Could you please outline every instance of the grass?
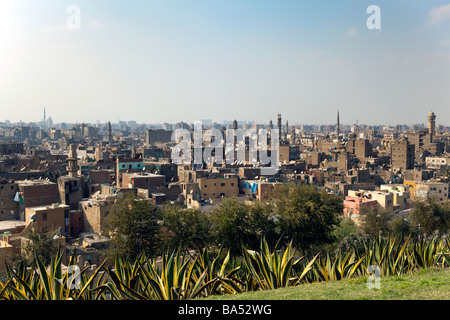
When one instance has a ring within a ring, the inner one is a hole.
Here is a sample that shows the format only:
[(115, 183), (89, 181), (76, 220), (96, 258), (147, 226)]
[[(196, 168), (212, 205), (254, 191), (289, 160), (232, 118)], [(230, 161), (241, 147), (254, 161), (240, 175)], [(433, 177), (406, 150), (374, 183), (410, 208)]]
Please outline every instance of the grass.
[(241, 294), (222, 296), (211, 296), (206, 300), (450, 300), (450, 269), (424, 269), (413, 275), (381, 277), (379, 289), (369, 289), (367, 285), (367, 277), (355, 279), (343, 280), (335, 282), (324, 282), (307, 284), (274, 290), (251, 292), (246, 292)]

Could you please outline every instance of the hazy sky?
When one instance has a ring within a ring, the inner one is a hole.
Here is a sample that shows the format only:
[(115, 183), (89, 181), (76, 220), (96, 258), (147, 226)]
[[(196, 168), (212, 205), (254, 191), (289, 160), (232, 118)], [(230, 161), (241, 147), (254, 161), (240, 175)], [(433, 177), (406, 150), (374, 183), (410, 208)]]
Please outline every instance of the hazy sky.
[[(251, 120), (267, 123), (282, 113), (283, 123), (324, 124), (334, 123), (339, 108), (342, 123), (391, 124), (426, 123), (426, 116), (432, 110), (437, 114), (437, 124), (450, 125), (450, 1), (422, 0), (418, 1), (404, 0), (329, 0), (122, 0), (0, 0), (0, 121), (41, 121), (44, 107), (55, 122), (135, 121), (139, 123), (190, 122), (202, 119), (223, 120)], [(381, 8), (381, 30), (368, 30), (366, 22), (371, 15), (365, 11), (373, 3)], [(67, 9), (74, 4), (80, 9), (80, 29), (69, 29), (67, 23), (77, 21)]]

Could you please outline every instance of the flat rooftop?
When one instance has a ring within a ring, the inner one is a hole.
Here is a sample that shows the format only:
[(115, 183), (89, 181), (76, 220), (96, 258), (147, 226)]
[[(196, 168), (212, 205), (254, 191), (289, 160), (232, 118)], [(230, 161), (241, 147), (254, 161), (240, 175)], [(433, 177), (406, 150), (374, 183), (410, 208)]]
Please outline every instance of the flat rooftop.
[(5, 233), (3, 232), (7, 231), (22, 227), (25, 227), (26, 223), (25, 221), (17, 220), (6, 220), (4, 221), (0, 221), (0, 233)]
[(53, 205), (47, 205), (43, 206), (29, 207), (25, 209), (27, 209), (35, 211), (42, 211), (55, 209), (62, 208), (70, 208), (70, 206), (69, 205), (61, 204), (57, 204)]

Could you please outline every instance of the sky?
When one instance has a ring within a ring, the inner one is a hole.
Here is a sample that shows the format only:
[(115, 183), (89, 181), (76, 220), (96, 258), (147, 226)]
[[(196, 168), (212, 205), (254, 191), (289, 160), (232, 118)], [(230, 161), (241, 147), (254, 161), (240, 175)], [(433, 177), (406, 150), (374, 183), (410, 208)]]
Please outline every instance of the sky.
[[(265, 123), (276, 120), (278, 112), (291, 124), (334, 124), (339, 109), (342, 124), (388, 125), (426, 123), (428, 112), (433, 111), (437, 117), (437, 124), (450, 126), (450, 0), (370, 0), (134, 0), (0, 0), (0, 120), (35, 122), (42, 120), (44, 108), (55, 123), (135, 121), (139, 123), (192, 122), (203, 119), (211, 119), (216, 122), (235, 120)], [(366, 10), (371, 4), (380, 7), (380, 29), (368, 29), (367, 22), (373, 13)]]

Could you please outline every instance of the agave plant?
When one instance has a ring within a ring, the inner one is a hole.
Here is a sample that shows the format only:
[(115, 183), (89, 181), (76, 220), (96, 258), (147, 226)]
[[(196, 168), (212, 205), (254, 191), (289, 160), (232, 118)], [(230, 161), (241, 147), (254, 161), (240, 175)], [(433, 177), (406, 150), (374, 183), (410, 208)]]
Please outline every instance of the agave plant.
[(224, 259), (221, 261), (222, 248), (221, 247), (215, 257), (211, 262), (210, 255), (206, 249), (203, 249), (198, 255), (198, 259), (196, 260), (199, 272), (207, 270), (206, 281), (212, 285), (205, 288), (204, 296), (230, 294), (242, 293), (245, 289), (245, 283), (235, 275), (241, 270), (240, 266), (230, 269), (228, 265), (230, 261), (230, 251), (228, 251)]
[(416, 261), (418, 267), (423, 268), (428, 268), (449, 265), (450, 252), (450, 248), (448, 243), (445, 239), (441, 239), (433, 238), (427, 241), (425, 238), (421, 238), (418, 242), (414, 244), (413, 250)]
[(167, 253), (163, 256), (161, 271), (156, 265), (156, 260), (151, 260), (141, 261), (140, 266), (142, 273), (141, 281), (145, 284), (145, 292), (150, 299), (161, 300), (178, 300), (191, 299), (200, 295), (204, 289), (212, 284), (212, 280), (206, 282), (207, 270), (205, 270), (199, 275), (195, 273), (196, 269), (196, 257), (194, 260), (188, 259), (178, 250), (177, 252)]
[(278, 244), (277, 244), (272, 252), (270, 250), (266, 240), (262, 237), (260, 248), (261, 252), (250, 250), (244, 247), (243, 252), (245, 264), (253, 279), (257, 284), (259, 289), (266, 290), (297, 285), (311, 269), (317, 257), (317, 255), (308, 263), (299, 276), (292, 276), (292, 268), (300, 263), (304, 257), (299, 258), (294, 261), (294, 256), (292, 248), (292, 243), (290, 243), (284, 251), (284, 253), (280, 255), (277, 250)]
[[(86, 277), (86, 268), (79, 273), (78, 278), (81, 282), (75, 287), (71, 285), (72, 275), (63, 271), (62, 262), (63, 252), (59, 249), (55, 257), (47, 268), (36, 254), (33, 265), (28, 270), (25, 265), (21, 265), (15, 270), (6, 264), (6, 274), (8, 281), (4, 284), (0, 284), (0, 298), (8, 300), (62, 300), (75, 299), (75, 300), (100, 298), (99, 294), (93, 295), (94, 290), (91, 290), (91, 285), (101, 269), (99, 267), (91, 277)], [(74, 255), (70, 261), (69, 266), (74, 264)]]
[(379, 238), (366, 246), (365, 251), (366, 258), (364, 264), (366, 268), (375, 265), (379, 268), (383, 276), (409, 274), (414, 272), (416, 268), (416, 265), (413, 254), (408, 250), (408, 246), (410, 237), (407, 237), (403, 243), (400, 239), (393, 239), (389, 237), (385, 239)]
[(319, 258), (316, 263), (313, 267), (313, 273), (315, 276), (315, 281), (338, 281), (344, 279), (348, 279), (361, 274), (360, 268), (365, 259), (365, 255), (358, 258), (355, 252), (348, 253), (344, 256), (340, 253), (338, 253), (332, 258), (328, 252), (325, 257), (321, 259)]

